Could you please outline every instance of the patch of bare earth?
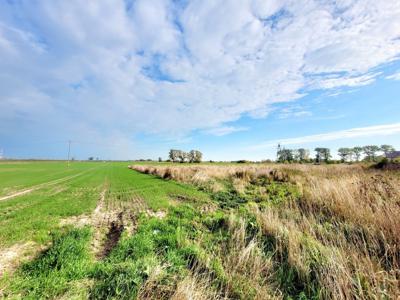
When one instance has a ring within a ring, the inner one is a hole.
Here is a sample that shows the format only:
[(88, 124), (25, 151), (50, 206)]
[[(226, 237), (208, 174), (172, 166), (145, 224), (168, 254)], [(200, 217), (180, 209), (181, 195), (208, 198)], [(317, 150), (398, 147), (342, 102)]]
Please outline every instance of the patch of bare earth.
[(45, 246), (41, 247), (35, 243), (31, 241), (21, 244), (16, 244), (8, 248), (0, 250), (0, 278), (7, 274), (11, 273), (22, 263), (32, 259), (37, 253), (44, 249)]
[(108, 188), (106, 183), (100, 195), (98, 203), (91, 215), (86, 215), (74, 216), (64, 219), (60, 223), (61, 226), (70, 225), (81, 227), (88, 225), (92, 226), (94, 231), (91, 243), (91, 250), (94, 256), (99, 260), (107, 257), (119, 241), (124, 231), (129, 235), (133, 234), (136, 230), (138, 215), (143, 212), (152, 217), (163, 218), (167, 214), (163, 211), (155, 212), (149, 209), (141, 197), (132, 194), (127, 200), (122, 201), (116, 200), (117, 196), (108, 193)]

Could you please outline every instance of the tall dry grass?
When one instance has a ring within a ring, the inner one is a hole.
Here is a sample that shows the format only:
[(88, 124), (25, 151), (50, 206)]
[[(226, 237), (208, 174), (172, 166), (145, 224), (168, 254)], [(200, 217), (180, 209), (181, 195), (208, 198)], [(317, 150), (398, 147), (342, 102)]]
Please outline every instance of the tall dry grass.
[[(291, 183), (297, 187), (300, 196), (276, 205), (262, 206), (254, 204), (246, 206), (256, 219), (261, 233), (259, 238), (251, 243), (243, 244), (239, 235), (233, 235), (236, 239), (226, 247), (225, 265), (233, 278), (241, 277), (244, 282), (249, 278), (256, 278), (255, 269), (265, 277), (265, 283), (258, 277), (258, 290), (265, 290), (266, 295), (272, 294), (266, 287), (276, 287), (277, 294), (294, 295), (302, 291), (307, 295), (314, 295), (327, 299), (375, 299), (380, 298), (395, 299), (400, 297), (400, 173), (395, 171), (382, 171), (370, 169), (359, 165), (271, 165), (236, 166), (232, 165), (198, 166), (131, 166), (135, 170), (164, 178), (192, 184), (212, 192), (222, 190), (227, 184), (234, 187), (239, 193), (245, 193), (248, 185), (257, 185), (258, 178), (266, 178), (271, 181)], [(267, 274), (274, 273), (276, 286), (271, 281)], [(266, 257), (266, 253), (270, 253), (270, 261)], [(236, 228), (236, 232), (241, 232), (241, 228)], [(259, 270), (269, 270), (263, 273)]]

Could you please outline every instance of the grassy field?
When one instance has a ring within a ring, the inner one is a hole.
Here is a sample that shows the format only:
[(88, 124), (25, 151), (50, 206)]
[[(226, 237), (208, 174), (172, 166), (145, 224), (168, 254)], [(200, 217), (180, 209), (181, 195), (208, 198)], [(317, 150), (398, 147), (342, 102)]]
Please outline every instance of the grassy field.
[[(400, 173), (367, 169), (361, 166), (260, 165), (208, 164), (201, 165), (139, 164), (128, 169), (128, 162), (75, 162), (68, 168), (65, 162), (0, 162), (0, 200), (0, 216), (0, 295), (5, 298), (84, 299), (337, 299), (356, 298), (360, 299), (395, 298), (400, 295), (400, 239)], [(18, 194), (21, 190), (29, 192)]]

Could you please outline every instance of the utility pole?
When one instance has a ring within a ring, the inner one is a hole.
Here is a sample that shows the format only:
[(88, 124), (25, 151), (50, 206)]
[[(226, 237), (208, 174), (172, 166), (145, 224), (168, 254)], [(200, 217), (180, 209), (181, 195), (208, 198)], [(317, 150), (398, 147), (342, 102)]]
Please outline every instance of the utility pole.
[(70, 165), (70, 152), (71, 144), (71, 140), (69, 140), (68, 143), (68, 168)]

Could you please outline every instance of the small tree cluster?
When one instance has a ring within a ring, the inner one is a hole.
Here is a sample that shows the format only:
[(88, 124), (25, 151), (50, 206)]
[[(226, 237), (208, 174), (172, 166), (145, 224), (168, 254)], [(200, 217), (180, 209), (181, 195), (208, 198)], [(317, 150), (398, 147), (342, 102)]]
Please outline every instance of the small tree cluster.
[(186, 152), (181, 150), (171, 149), (169, 152), (169, 159), (173, 162), (180, 162), (182, 163), (187, 162), (194, 163), (198, 163), (202, 161), (202, 154), (200, 151), (196, 150), (191, 150), (190, 152)]
[(375, 145), (365, 145), (367, 146), (359, 147), (359, 146), (351, 148), (340, 148), (338, 149), (338, 153), (341, 158), (342, 162), (344, 162), (359, 161), (362, 153), (365, 155), (364, 160), (369, 161), (376, 161), (378, 156), (378, 152), (381, 152), (386, 156), (391, 152), (395, 150), (393, 146), (389, 145), (383, 145), (379, 146)]
[(303, 148), (297, 149), (287, 149), (278, 147), (277, 157), (277, 161), (280, 162), (305, 162), (309, 160), (309, 150)]
[(325, 163), (329, 162), (329, 161), (331, 157), (330, 150), (329, 148), (318, 147), (313, 150), (316, 152), (316, 162), (318, 163), (325, 162)]
[[(378, 156), (378, 152), (382, 152), (386, 157), (390, 152), (395, 151), (394, 146), (388, 145), (383, 145), (379, 146), (373, 145), (367, 145), (362, 147), (358, 146), (351, 148), (347, 148), (343, 147), (338, 149), (338, 154), (341, 158), (341, 162), (350, 162), (354, 161), (359, 162), (363, 153), (364, 155), (364, 160), (369, 161), (376, 161)], [(282, 148), (278, 144), (277, 157), (277, 162), (305, 162), (309, 161), (309, 150), (303, 148), (297, 149), (288, 149)], [(315, 161), (317, 163), (323, 162), (328, 163), (331, 159), (331, 153), (329, 148), (318, 147), (313, 150), (316, 152)]]

